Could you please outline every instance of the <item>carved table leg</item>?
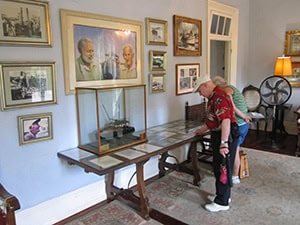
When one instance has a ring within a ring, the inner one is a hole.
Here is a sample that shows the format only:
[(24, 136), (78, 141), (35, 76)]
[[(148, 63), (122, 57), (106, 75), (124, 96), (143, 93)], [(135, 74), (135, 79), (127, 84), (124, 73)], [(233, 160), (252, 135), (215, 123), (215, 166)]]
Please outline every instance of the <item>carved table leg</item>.
[(193, 170), (194, 176), (193, 184), (196, 185), (198, 185), (201, 179), (199, 172), (200, 170), (198, 162), (197, 151), (197, 141), (193, 141), (192, 143), (191, 141), (190, 148), (190, 158), (191, 156)]
[(112, 201), (113, 200), (115, 196), (113, 190), (114, 176), (114, 172), (111, 172), (105, 175), (105, 184), (107, 199), (108, 201)]
[(146, 195), (144, 177), (144, 167), (143, 167), (146, 161), (142, 162), (140, 162), (136, 163), (137, 179), (137, 185), (139, 194), (141, 211), (141, 216), (146, 219), (150, 219), (149, 215), (150, 209), (148, 202), (148, 199)]

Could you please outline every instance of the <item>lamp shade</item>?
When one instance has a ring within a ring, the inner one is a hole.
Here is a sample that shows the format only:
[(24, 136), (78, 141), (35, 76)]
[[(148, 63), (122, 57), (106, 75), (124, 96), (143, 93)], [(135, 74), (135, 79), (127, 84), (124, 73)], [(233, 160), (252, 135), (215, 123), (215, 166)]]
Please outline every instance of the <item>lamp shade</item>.
[(291, 75), (292, 75), (292, 68), (291, 57), (277, 57), (277, 58), (274, 70), (274, 75), (286, 76)]

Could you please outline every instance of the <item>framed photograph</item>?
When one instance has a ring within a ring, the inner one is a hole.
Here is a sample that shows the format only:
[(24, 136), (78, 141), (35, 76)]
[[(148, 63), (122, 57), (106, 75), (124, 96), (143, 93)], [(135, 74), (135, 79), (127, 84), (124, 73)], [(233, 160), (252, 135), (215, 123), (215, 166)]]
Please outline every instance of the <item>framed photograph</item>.
[(0, 45), (20, 45), (41, 46), (48, 47), (52, 46), (52, 38), (50, 21), (49, 10), (49, 2), (44, 1), (32, 0), (0, 0)]
[(167, 75), (163, 74), (151, 74), (150, 77), (150, 93), (158, 93), (165, 92), (166, 83), (165, 83), (166, 81), (165, 76)]
[(288, 56), (300, 56), (300, 30), (295, 30), (291, 31), (287, 31), (286, 33), (285, 40), (285, 55)]
[(176, 15), (175, 14), (173, 18), (174, 40), (174, 56), (201, 56), (202, 54), (202, 21), (200, 20)]
[(149, 53), (149, 57), (150, 61), (149, 63), (150, 67), (150, 71), (165, 71), (166, 69), (166, 56), (167, 52), (165, 51), (156, 51), (150, 50)]
[(8, 62), (0, 62), (0, 81), (1, 89), (0, 87), (1, 103), (1, 110), (3, 110), (49, 104), (54, 104), (57, 102), (56, 91), (56, 71), (54, 62), (16, 62), (12, 63)]
[(196, 83), (197, 78), (200, 76), (200, 65), (199, 63), (196, 63), (192, 64), (176, 64), (176, 93), (177, 97), (179, 95), (192, 93), (192, 91)]
[(164, 20), (155, 19), (151, 18), (146, 18), (146, 22), (147, 44), (152, 45), (163, 45), (167, 46), (168, 44), (168, 22)]
[(17, 117), (18, 123), (19, 140), (19, 144), (22, 145), (37, 142), (53, 139), (52, 118), (52, 114), (50, 111), (49, 113), (37, 114), (28, 115), (20, 116)]
[(289, 76), (284, 76), (284, 78), (286, 78), (288, 80), (292, 87), (300, 87), (300, 62), (292, 62), (292, 70), (293, 74)]
[(66, 94), (70, 94), (74, 93), (75, 87), (81, 87), (105, 85), (113, 86), (120, 85), (129, 85), (142, 84), (144, 75), (143, 70), (143, 22), (136, 21), (100, 15), (67, 10), (61, 9), (60, 13), (61, 17), (61, 25), (65, 83), (65, 90)]

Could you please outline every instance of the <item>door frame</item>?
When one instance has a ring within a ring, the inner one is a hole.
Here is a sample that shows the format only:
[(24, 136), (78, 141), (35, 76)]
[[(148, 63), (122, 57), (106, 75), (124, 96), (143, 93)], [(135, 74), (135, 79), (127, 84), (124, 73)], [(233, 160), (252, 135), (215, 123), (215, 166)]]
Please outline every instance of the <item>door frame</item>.
[[(210, 0), (208, 0), (208, 10), (207, 17), (208, 15), (207, 22), (208, 20), (207, 29), (207, 73), (210, 74), (210, 64), (211, 66), (210, 57), (211, 53), (210, 41), (213, 40), (225, 41), (225, 68), (224, 75), (225, 73), (225, 78), (231, 85), (236, 85), (237, 73), (237, 57), (238, 35), (238, 29), (239, 9), (217, 2)], [(210, 32), (212, 17), (213, 14), (217, 14), (223, 16), (231, 18), (230, 34), (227, 36), (215, 34), (211, 34)]]

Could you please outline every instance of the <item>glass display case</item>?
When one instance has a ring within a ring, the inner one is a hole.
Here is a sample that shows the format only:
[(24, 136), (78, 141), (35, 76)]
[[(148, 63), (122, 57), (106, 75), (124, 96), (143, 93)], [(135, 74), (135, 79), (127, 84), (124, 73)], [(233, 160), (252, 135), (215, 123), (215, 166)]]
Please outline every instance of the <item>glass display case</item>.
[(144, 83), (143, 85), (108, 87), (76, 87), (76, 103), (77, 111), (79, 148), (101, 155), (107, 153), (142, 143), (147, 142), (146, 133), (146, 89)]

